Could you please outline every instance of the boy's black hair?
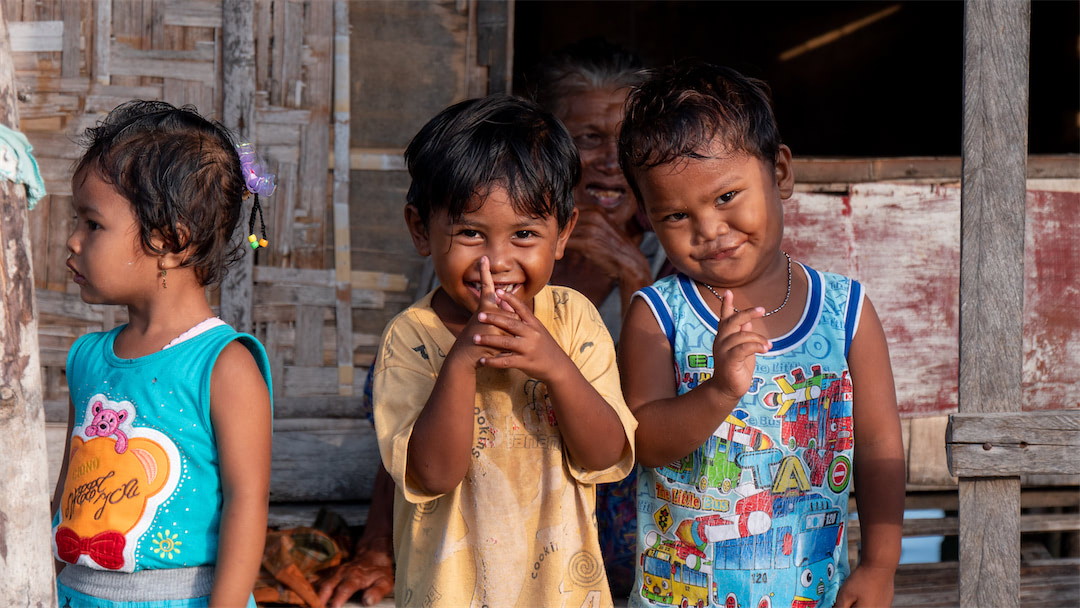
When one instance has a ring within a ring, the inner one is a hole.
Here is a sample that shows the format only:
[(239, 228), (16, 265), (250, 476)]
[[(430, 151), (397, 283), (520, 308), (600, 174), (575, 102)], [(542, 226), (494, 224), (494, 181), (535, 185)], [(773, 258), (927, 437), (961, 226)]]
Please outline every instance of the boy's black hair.
[[(160, 101), (131, 101), (116, 107), (96, 126), (87, 129), (84, 135), (85, 152), (75, 167), (76, 180), (87, 169), (92, 169), (132, 204), (140, 229), (140, 238), (146, 251), (158, 255), (187, 251), (183, 265), (192, 267), (203, 286), (220, 282), (228, 266), (242, 255), (241, 242), (230, 243), (237, 224), (246, 187), (232, 136), (225, 127), (204, 118), (191, 106), (177, 107)], [(152, 240), (156, 235), (164, 242), (157, 248)]]
[(728, 153), (746, 153), (770, 163), (775, 162), (781, 143), (771, 101), (771, 92), (766, 82), (745, 76), (733, 69), (695, 61), (688, 61), (651, 71), (647, 80), (632, 90), (628, 98), (626, 115), (620, 131), (618, 150), (620, 165), (639, 202), (642, 198), (635, 176), (635, 169), (652, 168), (683, 158), (705, 158), (714, 141), (723, 145)]
[(418, 210), (426, 225), (433, 212), (445, 210), (452, 219), (458, 219), (466, 212), (477, 208), (476, 199), (486, 197), (494, 185), (504, 187), (516, 212), (534, 217), (555, 216), (560, 230), (568, 224), (574, 208), (573, 189), (580, 177), (580, 162), (576, 148), (566, 128), (551, 114), (530, 101), (506, 95), (497, 95), (460, 102), (442, 111), (427, 123), (412, 140), (405, 151), (405, 160), (412, 180), (406, 200)]

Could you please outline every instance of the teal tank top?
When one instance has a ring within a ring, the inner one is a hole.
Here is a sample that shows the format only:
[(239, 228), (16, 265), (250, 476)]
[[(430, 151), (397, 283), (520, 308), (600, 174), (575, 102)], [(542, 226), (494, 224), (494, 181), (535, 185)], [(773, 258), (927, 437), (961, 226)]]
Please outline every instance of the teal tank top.
[(267, 385), (271, 387), (269, 361), (260, 342), (223, 324), (159, 352), (135, 359), (121, 359), (114, 354), (113, 343), (122, 326), (107, 332), (86, 334), (71, 347), (67, 363), (68, 384), (75, 415), (66, 478), (59, 508), (53, 517), (53, 550), (59, 560), (102, 570), (132, 572), (144, 569), (177, 568), (215, 564), (222, 498), (217, 448), (210, 413), (210, 385), (212, 368), (224, 346), (237, 339), (252, 353)]

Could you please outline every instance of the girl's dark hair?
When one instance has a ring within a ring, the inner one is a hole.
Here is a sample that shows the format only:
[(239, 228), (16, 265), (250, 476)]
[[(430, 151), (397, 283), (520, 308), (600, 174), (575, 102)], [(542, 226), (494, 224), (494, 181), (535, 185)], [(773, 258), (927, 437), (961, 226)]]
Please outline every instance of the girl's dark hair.
[(417, 208), (426, 225), (433, 212), (445, 210), (452, 219), (459, 219), (465, 212), (478, 208), (476, 198), (484, 199), (494, 185), (505, 188), (516, 212), (534, 217), (554, 216), (560, 229), (568, 224), (574, 208), (572, 191), (580, 177), (580, 162), (576, 148), (567, 130), (554, 116), (530, 101), (504, 94), (460, 102), (442, 111), (427, 123), (412, 140), (405, 151), (405, 161), (412, 180), (407, 196), (407, 203)]
[(582, 40), (557, 50), (540, 62), (527, 77), (526, 86), (529, 96), (541, 106), (559, 116), (564, 115), (566, 99), (574, 94), (596, 89), (615, 89), (637, 85), (644, 79), (643, 63), (636, 55), (619, 46), (600, 38), (593, 37)]
[[(230, 244), (241, 210), (242, 199), (246, 189), (233, 139), (227, 128), (201, 117), (190, 105), (179, 108), (160, 101), (131, 101), (116, 107), (96, 126), (87, 129), (84, 136), (86, 150), (75, 169), (76, 179), (86, 169), (92, 169), (132, 204), (139, 223), (141, 242), (146, 251), (157, 255), (186, 252), (184, 266), (192, 267), (202, 285), (216, 284), (224, 277), (228, 266), (242, 255), (239, 242)], [(162, 240), (160, 248), (153, 244), (154, 236)]]
[(770, 163), (775, 163), (781, 141), (772, 106), (770, 89), (765, 82), (745, 76), (733, 69), (692, 61), (651, 71), (647, 80), (632, 90), (628, 98), (626, 115), (621, 127), (618, 147), (620, 165), (638, 200), (642, 200), (635, 176), (635, 170), (663, 165), (681, 158), (703, 158), (718, 151), (712, 145), (719, 143), (727, 153), (745, 153)]

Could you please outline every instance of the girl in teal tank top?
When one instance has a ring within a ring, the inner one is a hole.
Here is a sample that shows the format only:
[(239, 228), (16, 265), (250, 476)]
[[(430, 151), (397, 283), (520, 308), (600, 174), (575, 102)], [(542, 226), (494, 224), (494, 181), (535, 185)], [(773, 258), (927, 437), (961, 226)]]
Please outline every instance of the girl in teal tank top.
[[(246, 193), (268, 194), (273, 189), (246, 147), (235, 145), (228, 131), (191, 110), (157, 102), (123, 103), (86, 134), (87, 148), (72, 179), (75, 225), (67, 243), (69, 269), (85, 303), (125, 306), (128, 322), (110, 331), (85, 335), (71, 347), (66, 371), (71, 399), (65, 455), (53, 502), (53, 546), (56, 559), (64, 564), (56, 580), (60, 605), (78, 608), (177, 608), (255, 605), (252, 594), (265, 540), (269, 490), (271, 407), (269, 361), (256, 338), (236, 331), (216, 317), (208, 304), (206, 288), (219, 281), (242, 248), (231, 240)], [(251, 226), (261, 207), (255, 194)]]

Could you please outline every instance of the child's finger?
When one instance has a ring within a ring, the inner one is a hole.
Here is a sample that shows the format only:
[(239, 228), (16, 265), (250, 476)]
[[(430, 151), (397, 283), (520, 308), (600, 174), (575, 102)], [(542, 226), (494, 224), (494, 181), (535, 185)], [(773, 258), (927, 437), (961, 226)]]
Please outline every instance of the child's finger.
[(514, 337), (500, 334), (478, 334), (473, 337), (474, 344), (497, 352), (501, 354), (514, 353), (517, 343)]
[(479, 259), (481, 282), (481, 295), (484, 296), (490, 295), (494, 298), (495, 290), (493, 279), (490, 270), (490, 261), (487, 256), (483, 256)]
[(729, 290), (725, 290), (721, 302), (721, 314), (720, 319), (722, 320), (730, 318), (735, 312), (735, 308), (733, 303), (734, 299), (733, 293)]
[(503, 307), (509, 312), (515, 313), (520, 319), (524, 320), (530, 318), (532, 314), (531, 308), (528, 306), (519, 298), (515, 294), (501, 290), (497, 290), (496, 294), (504, 304), (509, 305)]
[(478, 319), (481, 323), (501, 330), (505, 335), (518, 336), (522, 334), (524, 329), (524, 324), (518, 315), (514, 311), (508, 312), (501, 309), (497, 311), (487, 311), (481, 314)]
[(735, 312), (733, 307), (731, 307), (721, 319), (720, 326), (730, 328), (730, 331), (752, 331), (752, 320), (764, 317), (765, 310), (760, 307), (753, 308)]
[(771, 341), (760, 334), (750, 331), (741, 331), (725, 337), (715, 346), (714, 353), (719, 357), (719, 353), (726, 353), (737, 360), (743, 359), (750, 354), (765, 354), (771, 347)]
[(495, 292), (494, 282), (490, 270), (490, 259), (486, 256), (482, 256), (479, 261), (480, 268), (481, 288), (481, 302), (488, 301), (493, 302), (497, 305), (501, 304), (499, 299)]

